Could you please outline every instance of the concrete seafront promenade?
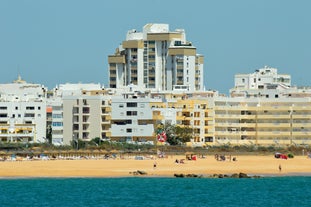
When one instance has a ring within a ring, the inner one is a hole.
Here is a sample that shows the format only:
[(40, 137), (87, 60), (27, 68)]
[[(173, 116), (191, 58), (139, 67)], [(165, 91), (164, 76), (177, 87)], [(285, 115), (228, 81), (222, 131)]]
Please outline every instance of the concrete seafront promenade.
[[(132, 172), (139, 170), (147, 173), (145, 176), (173, 177), (175, 173), (180, 174), (194, 174), (206, 176), (217, 174), (224, 174), (245, 173), (249, 175), (270, 176), (311, 175), (311, 159), (304, 156), (295, 156), (294, 158), (285, 160), (281, 159), (277, 159), (272, 155), (259, 156), (249, 155), (236, 156), (236, 161), (217, 161), (214, 156), (209, 155), (205, 158), (199, 158), (195, 161), (191, 160), (186, 160), (184, 156), (170, 156), (167, 158), (162, 158), (138, 160), (134, 159), (90, 159), (68, 160), (47, 160), (25, 161), (6, 161), (0, 162), (0, 177), (4, 178), (15, 177), (129, 177), (134, 176)], [(185, 159), (184, 163), (175, 163), (176, 159), (180, 160)], [(281, 165), (281, 171), (279, 168)]]

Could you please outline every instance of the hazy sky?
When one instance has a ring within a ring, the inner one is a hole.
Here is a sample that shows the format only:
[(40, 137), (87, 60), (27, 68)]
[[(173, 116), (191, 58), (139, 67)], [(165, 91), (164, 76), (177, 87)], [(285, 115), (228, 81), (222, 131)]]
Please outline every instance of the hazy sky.
[(118, 45), (125, 39), (127, 31), (131, 29), (142, 31), (143, 26), (148, 23), (167, 23), (172, 31), (179, 28), (185, 29), (187, 40), (191, 41), (197, 48), (197, 53), (204, 55), (205, 59), (204, 69), (205, 85), (206, 89), (214, 89), (226, 94), (234, 84), (234, 75), (238, 73), (252, 73), (257, 69), (267, 66), (278, 68), (278, 72), (292, 75), (292, 85), (311, 85), (311, 0), (215, 0), (129, 0), (120, 1), (96, 0), (0, 0), (0, 83), (8, 83), (13, 81), (19, 73), (28, 82), (43, 84), (50, 89), (61, 83), (100, 83), (108, 86), (108, 55), (113, 54)]

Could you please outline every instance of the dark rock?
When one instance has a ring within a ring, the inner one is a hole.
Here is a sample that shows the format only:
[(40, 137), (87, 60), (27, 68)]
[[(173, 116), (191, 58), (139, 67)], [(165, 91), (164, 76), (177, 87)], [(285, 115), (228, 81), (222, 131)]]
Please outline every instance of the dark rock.
[(237, 173), (235, 173), (231, 175), (231, 178), (239, 178), (239, 174)]
[(145, 171), (137, 170), (137, 173), (140, 175), (147, 175), (147, 173)]
[(183, 174), (176, 174), (175, 172), (174, 176), (177, 177), (181, 177), (182, 178), (186, 176)]
[(187, 174), (186, 177), (199, 177), (195, 174)]
[(253, 178), (261, 178), (261, 176), (255, 175), (253, 176), (251, 177)]
[(239, 174), (239, 178), (250, 178), (247, 174), (243, 173), (240, 172)]
[(220, 176), (217, 174), (213, 174), (212, 177), (214, 178), (218, 178)]

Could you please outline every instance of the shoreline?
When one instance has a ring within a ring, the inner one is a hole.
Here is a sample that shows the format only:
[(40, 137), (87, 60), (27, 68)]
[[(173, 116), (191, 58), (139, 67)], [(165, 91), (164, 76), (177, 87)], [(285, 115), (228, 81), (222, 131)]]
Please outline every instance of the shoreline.
[[(311, 159), (304, 156), (297, 156), (294, 158), (285, 160), (277, 159), (272, 156), (265, 156), (243, 155), (237, 157), (237, 161), (217, 161), (211, 156), (193, 161), (186, 160), (184, 164), (179, 163), (175, 163), (175, 159), (184, 159), (186, 156), (171, 156), (168, 158), (163, 158), (139, 160), (131, 159), (110, 159), (66, 160), (46, 160), (24, 161), (10, 161), (0, 162), (0, 179), (44, 178), (119, 178), (132, 177), (153, 178), (162, 177), (173, 178), (175, 174), (182, 174), (186, 175), (190, 174), (201, 175), (205, 178), (209, 178), (212, 175), (216, 174), (231, 175), (237, 173), (244, 173), (250, 176), (270, 177), (311, 176)], [(139, 176), (132, 173), (138, 171), (147, 173)], [(282, 168), (280, 172), (279, 167), (280, 164)], [(156, 167), (153, 166), (156, 161)]]
[[(175, 177), (174, 175), (170, 176), (160, 175), (156, 176), (152, 175), (144, 175), (132, 176), (128, 175), (130, 176), (8, 176), (0, 177), (0, 180), (5, 180), (26, 179), (112, 179), (133, 178), (149, 179), (158, 178), (174, 178), (178, 179), (180, 177)], [(305, 174), (298, 173), (295, 173), (291, 174), (285, 174), (281, 175), (273, 174), (251, 175), (249, 173), (250, 178), (233, 178), (229, 177), (221, 178), (214, 177), (211, 175), (203, 175), (200, 177), (185, 177), (183, 178), (194, 179), (245, 179), (253, 179), (272, 178), (276, 178), (297, 177), (311, 177), (311, 173)]]

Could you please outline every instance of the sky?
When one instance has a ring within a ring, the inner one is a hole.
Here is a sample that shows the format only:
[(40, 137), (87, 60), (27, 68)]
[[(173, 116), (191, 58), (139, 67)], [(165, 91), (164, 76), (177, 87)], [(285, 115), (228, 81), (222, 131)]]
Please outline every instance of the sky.
[(51, 89), (59, 84), (70, 83), (100, 83), (108, 88), (108, 55), (114, 54), (115, 50), (125, 39), (127, 31), (133, 29), (141, 32), (144, 25), (148, 23), (160, 23), (169, 24), (170, 32), (180, 28), (185, 30), (187, 40), (192, 42), (197, 49), (197, 53), (204, 55), (204, 85), (206, 89), (216, 90), (222, 93), (228, 94), (229, 89), (234, 86), (234, 75), (241, 73), (252, 73), (257, 69), (267, 66), (277, 68), (279, 74), (290, 74), (292, 78), (292, 85), (303, 86), (311, 86), (311, 1), (307, 0), (206, 0), (135, 0), (127, 1), (91, 0), (0, 0), (0, 83), (9, 83), (16, 79), (19, 73), (26, 82), (42, 84)]

